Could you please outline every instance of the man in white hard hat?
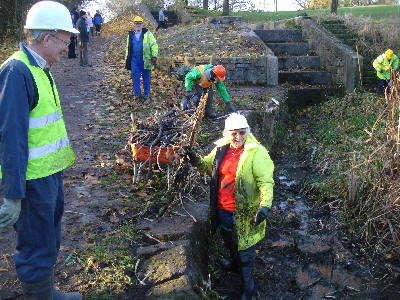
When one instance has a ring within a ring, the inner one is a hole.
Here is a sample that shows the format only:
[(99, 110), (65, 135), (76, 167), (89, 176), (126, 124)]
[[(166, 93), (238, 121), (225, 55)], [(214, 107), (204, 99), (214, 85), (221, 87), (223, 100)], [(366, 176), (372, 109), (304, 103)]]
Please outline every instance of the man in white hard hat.
[(33, 5), (28, 13), (25, 25), (27, 44), (21, 43), (20, 49), (0, 66), (0, 173), (4, 202), (0, 209), (0, 227), (13, 226), (17, 233), (16, 252), (14, 258), (18, 277), (21, 282), (25, 299), (82, 299), (78, 292), (65, 294), (54, 289), (54, 268), (61, 242), (61, 221), (64, 205), (63, 176), (62, 171), (74, 164), (75, 157), (66, 132), (57, 89), (49, 69), (52, 64), (59, 61), (62, 55), (67, 52), (71, 33), (79, 33), (73, 26), (68, 9), (62, 4), (51, 1), (40, 1)]

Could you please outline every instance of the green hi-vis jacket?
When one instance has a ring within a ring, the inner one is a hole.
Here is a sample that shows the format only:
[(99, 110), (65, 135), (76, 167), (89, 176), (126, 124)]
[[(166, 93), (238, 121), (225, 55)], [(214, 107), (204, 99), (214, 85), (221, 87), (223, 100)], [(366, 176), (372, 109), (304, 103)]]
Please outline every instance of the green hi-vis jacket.
[(395, 55), (393, 55), (392, 59), (389, 61), (386, 57), (385, 53), (384, 53), (379, 56), (373, 61), (373, 67), (376, 69), (378, 78), (386, 80), (390, 80), (390, 73), (391, 69), (396, 70), (398, 69), (399, 61), (398, 57)]
[[(199, 66), (195, 67), (189, 72), (187, 74), (185, 78), (185, 88), (188, 92), (192, 91), (192, 85), (195, 84), (199, 84), (200, 79), (204, 78), (205, 76), (205, 72), (211, 68), (213, 68), (213, 64), (210, 64), (202, 66), (202, 68), (199, 68)], [(226, 103), (230, 101), (230, 99), (225, 86), (223, 82), (220, 79), (215, 85), (217, 90), (224, 101)], [(202, 73), (202, 69), (204, 70)]]
[[(153, 57), (158, 58), (158, 45), (155, 38), (151, 32), (147, 28), (143, 28), (143, 53), (144, 69), (149, 70), (155, 69), (152, 63), (151, 58)], [(132, 47), (131, 42), (135, 31), (130, 31), (127, 38), (126, 55), (125, 54), (126, 63), (125, 67), (127, 70), (131, 70)]]
[[(19, 60), (26, 64), (32, 74), (37, 87), (39, 96), (38, 103), (34, 109), (29, 112), (28, 146), (29, 152), (26, 176), (26, 180), (37, 179), (51, 175), (67, 168), (75, 163), (75, 157), (68, 138), (64, 122), (58, 94), (54, 81), (52, 85), (43, 69), (31, 65), (27, 56), (23, 51), (18, 51), (5, 61), (3, 65), (10, 60)], [(0, 178), (2, 177), (0, 169)]]
[[(271, 207), (272, 203), (274, 182), (273, 177), (274, 165), (265, 147), (261, 145), (251, 133), (248, 134), (245, 142), (243, 151), (240, 157), (236, 173), (235, 185), (236, 225), (238, 240), (238, 251), (247, 249), (263, 239), (265, 235), (266, 224), (265, 220), (256, 227), (252, 221), (261, 206)], [(227, 138), (224, 137), (216, 142), (216, 147), (212, 150), (210, 154), (201, 159), (196, 166), (199, 171), (207, 174), (211, 174), (210, 193), (210, 215), (212, 232), (215, 232), (217, 225), (217, 193), (219, 186), (218, 173), (220, 164), (229, 146)]]

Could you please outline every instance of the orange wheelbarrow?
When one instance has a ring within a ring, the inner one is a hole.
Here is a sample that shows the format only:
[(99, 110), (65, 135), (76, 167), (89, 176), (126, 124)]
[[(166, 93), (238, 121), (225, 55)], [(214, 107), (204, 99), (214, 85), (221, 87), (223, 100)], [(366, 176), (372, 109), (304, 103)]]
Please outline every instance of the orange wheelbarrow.
[(175, 156), (176, 151), (176, 147), (172, 146), (163, 147), (159, 146), (154, 146), (152, 158), (150, 162), (150, 154), (151, 150), (150, 146), (144, 146), (134, 142), (131, 146), (134, 164), (134, 172), (133, 183), (135, 184), (139, 183), (141, 175), (141, 171), (144, 164), (148, 163), (150, 169), (152, 163), (157, 163), (157, 164), (161, 170), (161, 164), (168, 166), (167, 167), (167, 177), (168, 189), (170, 188), (171, 182), (171, 164)]

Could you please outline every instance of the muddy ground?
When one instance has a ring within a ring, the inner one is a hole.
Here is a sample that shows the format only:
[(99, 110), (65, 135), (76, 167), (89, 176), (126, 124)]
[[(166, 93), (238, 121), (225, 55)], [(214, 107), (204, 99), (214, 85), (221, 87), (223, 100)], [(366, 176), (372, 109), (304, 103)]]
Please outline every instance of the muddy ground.
[[(381, 262), (365, 253), (352, 237), (344, 235), (339, 221), (326, 202), (312, 203), (299, 193), (309, 177), (313, 176), (309, 153), (298, 154), (293, 150), (276, 152), (273, 156), (276, 165), (275, 178), (276, 184), (272, 214), (268, 222), (269, 229), (265, 240), (260, 243), (257, 252), (255, 275), (260, 299), (400, 299), (398, 286), (379, 280), (384, 277), (385, 270), (380, 268)], [(129, 206), (132, 201), (128, 198), (129, 188), (111, 189), (105, 182), (115, 164), (113, 155), (126, 145), (129, 135), (129, 116), (116, 113), (110, 110), (116, 90), (106, 90), (107, 83), (117, 72), (109, 62), (102, 60), (109, 47), (104, 37), (94, 37), (89, 49), (93, 67), (80, 67), (78, 59), (65, 59), (52, 67), (62, 103), (66, 125), (77, 159), (76, 165), (65, 171), (65, 211), (63, 219), (63, 238), (59, 258), (55, 267), (56, 280), (59, 288), (65, 291), (78, 290), (90, 297), (90, 283), (84, 282), (77, 276), (84, 270), (80, 263), (70, 263), (72, 254), (91, 247), (94, 237), (105, 236), (119, 226), (119, 214), (115, 214), (122, 202)], [(0, 299), (21, 299), (21, 289), (16, 277), (13, 259), (16, 238), (13, 229), (0, 229)], [(212, 276), (214, 289), (225, 299), (237, 299), (239, 295), (240, 276), (223, 269), (216, 259)], [(252, 96), (253, 101), (258, 101), (260, 95), (277, 95), (285, 92), (280, 88), (248, 87), (228, 87), (234, 103), (241, 107), (248, 105), (239, 101), (244, 96)], [(143, 299), (143, 292), (135, 291), (137, 283), (132, 276), (133, 285), (117, 296), (99, 297), (105, 299)], [(211, 126), (222, 126), (220, 121)], [(140, 111), (142, 107), (135, 107), (136, 111)], [(116, 176), (127, 176), (121, 173)]]

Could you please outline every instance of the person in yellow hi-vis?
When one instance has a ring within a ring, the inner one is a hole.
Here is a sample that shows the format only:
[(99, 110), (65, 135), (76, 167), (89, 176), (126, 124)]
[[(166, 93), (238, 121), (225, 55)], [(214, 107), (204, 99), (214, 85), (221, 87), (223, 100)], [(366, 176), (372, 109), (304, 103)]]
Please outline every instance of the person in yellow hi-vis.
[(393, 53), (393, 50), (389, 49), (386, 52), (378, 56), (373, 62), (373, 66), (377, 72), (378, 82), (378, 94), (384, 95), (384, 92), (390, 83), (390, 73), (392, 69), (397, 70), (398, 69), (399, 61), (398, 57)]
[(4, 201), (0, 208), (0, 228), (13, 226), (17, 234), (16, 249), (14, 257), (16, 272), (21, 284), (24, 299), (57, 299), (80, 300), (83, 296), (77, 292), (63, 293), (55, 288), (55, 279), (54, 270), (61, 244), (62, 220), (64, 209), (64, 194), (63, 171), (74, 164), (75, 156), (67, 134), (60, 99), (54, 79), (50, 71), (52, 64), (58, 62), (68, 51), (71, 33), (80, 34), (73, 26), (69, 10), (63, 4), (52, 1), (38, 1), (28, 11), (24, 28), (26, 32), (26, 43), (20, 43), (20, 50), (11, 55), (0, 67), (0, 177)]

